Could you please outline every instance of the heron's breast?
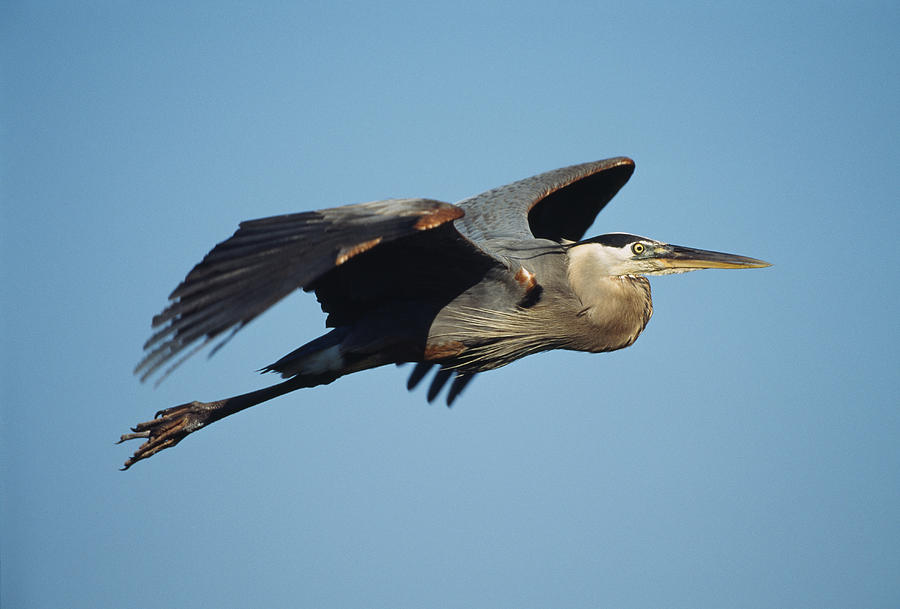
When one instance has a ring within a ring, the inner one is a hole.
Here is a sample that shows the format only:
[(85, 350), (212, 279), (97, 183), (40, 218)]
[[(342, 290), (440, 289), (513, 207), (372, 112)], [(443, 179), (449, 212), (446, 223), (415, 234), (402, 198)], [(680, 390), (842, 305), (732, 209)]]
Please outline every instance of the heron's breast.
[(591, 327), (587, 334), (589, 351), (610, 351), (627, 347), (634, 343), (649, 321), (653, 310), (649, 283), (645, 277), (624, 276), (622, 277), (605, 277), (597, 280), (588, 296), (581, 299), (585, 307), (579, 314)]

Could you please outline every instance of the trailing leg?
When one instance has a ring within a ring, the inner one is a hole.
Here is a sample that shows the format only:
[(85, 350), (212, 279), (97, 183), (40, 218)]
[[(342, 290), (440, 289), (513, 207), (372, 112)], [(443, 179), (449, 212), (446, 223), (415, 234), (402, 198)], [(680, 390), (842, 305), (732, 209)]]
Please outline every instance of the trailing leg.
[(167, 448), (173, 447), (188, 435), (232, 414), (298, 389), (327, 384), (346, 374), (399, 361), (409, 361), (411, 341), (384, 331), (378, 324), (372, 326), (340, 327), (306, 344), (263, 370), (277, 372), (288, 378), (281, 383), (256, 391), (211, 402), (194, 401), (159, 411), (153, 420), (140, 423), (132, 428), (132, 432), (121, 436), (119, 442), (136, 439), (146, 440), (124, 464), (124, 469)]
[(158, 411), (153, 420), (140, 423), (132, 428), (132, 433), (122, 435), (118, 443), (135, 439), (147, 439), (125, 463), (122, 469), (125, 470), (138, 461), (148, 458), (163, 450), (174, 446), (191, 433), (230, 415), (297, 389), (329, 383), (338, 376), (319, 377), (297, 376), (267, 388), (211, 402), (201, 402), (195, 401)]

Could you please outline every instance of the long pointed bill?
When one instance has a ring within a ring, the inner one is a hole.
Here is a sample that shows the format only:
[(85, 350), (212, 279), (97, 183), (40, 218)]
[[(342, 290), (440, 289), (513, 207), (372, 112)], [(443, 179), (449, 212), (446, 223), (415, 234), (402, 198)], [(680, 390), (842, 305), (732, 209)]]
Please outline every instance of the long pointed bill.
[(771, 264), (757, 259), (731, 254), (697, 249), (679, 246), (669, 246), (668, 251), (661, 252), (657, 259), (665, 267), (675, 272), (714, 268), (730, 269), (749, 268), (760, 268), (772, 266)]

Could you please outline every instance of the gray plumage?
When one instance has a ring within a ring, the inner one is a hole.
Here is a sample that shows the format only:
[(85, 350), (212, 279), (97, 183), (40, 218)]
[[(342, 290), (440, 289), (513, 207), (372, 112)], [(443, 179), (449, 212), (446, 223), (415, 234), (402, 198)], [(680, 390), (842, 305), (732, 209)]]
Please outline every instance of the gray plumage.
[(147, 438), (125, 467), (177, 443), (187, 434), (225, 416), (295, 389), (329, 383), (346, 374), (386, 364), (415, 363), (407, 387), (414, 388), (434, 366), (439, 368), (426, 395), (431, 402), (452, 378), (446, 401), (450, 406), (476, 373), (498, 368), (524, 356), (556, 348), (600, 353), (632, 345), (653, 314), (650, 287), (644, 275), (680, 272), (702, 268), (748, 268), (768, 265), (752, 258), (672, 246), (635, 235), (610, 234), (579, 242), (597, 214), (633, 174), (633, 161), (621, 157), (554, 170), (506, 185), (454, 204), (427, 199), (393, 199), (243, 222), (232, 237), (216, 246), (170, 295), (170, 305), (152, 320), (157, 330), (144, 346), (147, 353), (135, 370), (143, 380), (165, 369), (165, 375), (206, 344), (221, 338), (215, 350), (258, 315), (296, 289), (315, 292), (332, 330), (263, 368), (289, 379), (272, 387), (212, 403), (193, 402), (159, 412), (155, 420), (140, 424), (120, 440)]

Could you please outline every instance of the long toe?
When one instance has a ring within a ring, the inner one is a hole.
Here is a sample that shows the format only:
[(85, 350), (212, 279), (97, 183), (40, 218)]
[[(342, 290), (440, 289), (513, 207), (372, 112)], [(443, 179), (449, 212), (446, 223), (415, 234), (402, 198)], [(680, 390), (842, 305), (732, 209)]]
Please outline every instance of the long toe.
[(159, 411), (153, 420), (140, 423), (132, 428), (132, 433), (123, 434), (120, 438), (119, 442), (137, 439), (146, 439), (145, 443), (138, 447), (131, 458), (127, 460), (121, 469), (126, 470), (138, 461), (148, 458), (165, 449), (174, 446), (191, 433), (205, 426), (209, 419), (214, 403), (203, 403), (195, 401)]

